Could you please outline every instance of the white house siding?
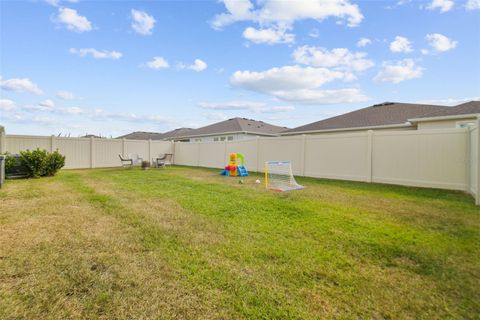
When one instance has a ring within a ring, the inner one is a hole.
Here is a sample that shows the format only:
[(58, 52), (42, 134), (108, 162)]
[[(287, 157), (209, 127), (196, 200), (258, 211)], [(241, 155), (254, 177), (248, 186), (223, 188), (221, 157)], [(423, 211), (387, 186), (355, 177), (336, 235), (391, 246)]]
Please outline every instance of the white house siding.
[(465, 123), (471, 123), (474, 125), (476, 121), (476, 118), (464, 118), (462, 119), (452, 119), (448, 120), (430, 121), (426, 121), (418, 122), (418, 130), (435, 129), (459, 128), (459, 125)]
[(253, 139), (258, 136), (256, 135), (242, 133), (238, 133), (240, 134), (225, 134), (209, 136), (202, 136), (190, 138), (190, 142), (212, 142), (233, 141), (244, 140)]

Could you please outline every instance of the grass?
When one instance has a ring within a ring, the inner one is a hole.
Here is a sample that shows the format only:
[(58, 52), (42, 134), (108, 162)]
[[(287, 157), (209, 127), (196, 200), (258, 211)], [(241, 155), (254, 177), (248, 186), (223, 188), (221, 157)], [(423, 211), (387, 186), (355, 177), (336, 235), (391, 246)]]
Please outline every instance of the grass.
[(163, 170), (127, 170), (111, 169), (64, 171), (54, 178), (11, 181), (0, 192), (0, 319), (88, 318), (93, 319), (174, 319), (293, 319), (348, 318), (403, 319), (480, 318), (480, 210), (469, 196), (459, 192), (305, 178), (298, 181), (307, 189), (288, 193), (267, 192), (254, 182), (257, 177), (248, 177), (241, 186), (237, 179), (218, 176), (217, 170), (174, 167)]

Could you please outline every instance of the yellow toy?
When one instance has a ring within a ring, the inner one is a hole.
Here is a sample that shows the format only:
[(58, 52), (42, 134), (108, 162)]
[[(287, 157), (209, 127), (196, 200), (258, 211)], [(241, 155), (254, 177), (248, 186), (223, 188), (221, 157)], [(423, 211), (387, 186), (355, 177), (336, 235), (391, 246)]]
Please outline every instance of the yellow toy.
[[(225, 169), (220, 173), (221, 175), (230, 176), (248, 176), (248, 173), (245, 166), (244, 165), (244, 155), (239, 153), (230, 153), (229, 158), (229, 165), (225, 167)], [(238, 165), (240, 160), (240, 165)]]

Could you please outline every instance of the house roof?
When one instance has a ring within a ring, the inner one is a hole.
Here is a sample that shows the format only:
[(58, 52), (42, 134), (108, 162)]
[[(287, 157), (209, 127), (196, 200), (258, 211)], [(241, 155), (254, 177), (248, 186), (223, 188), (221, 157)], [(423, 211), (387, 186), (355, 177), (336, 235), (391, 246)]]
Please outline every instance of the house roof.
[(164, 133), (161, 136), (162, 139), (167, 139), (174, 138), (182, 136), (195, 129), (189, 128), (178, 128)]
[(471, 101), (466, 103), (465, 103), (452, 107), (447, 107), (432, 113), (421, 116), (417, 116), (417, 121), (423, 118), (445, 117), (452, 116), (457, 116), (475, 114), (480, 114), (480, 101)]
[(147, 132), (137, 131), (121, 136), (117, 137), (117, 139), (123, 139), (121, 138), (136, 140), (150, 140), (148, 139), (157, 140), (161, 140), (162, 133)]
[(190, 131), (183, 135), (176, 136), (183, 138), (222, 134), (241, 133), (247, 133), (270, 136), (280, 135), (278, 134), (288, 128), (277, 126), (260, 121), (249, 119), (236, 117), (196, 129)]
[(385, 127), (406, 126), (409, 118), (417, 118), (431, 113), (448, 109), (449, 107), (434, 105), (389, 102), (385, 102), (337, 116), (305, 125), (289, 130), (284, 131), (283, 134), (296, 134), (304, 132), (327, 131), (332, 131), (344, 129)]

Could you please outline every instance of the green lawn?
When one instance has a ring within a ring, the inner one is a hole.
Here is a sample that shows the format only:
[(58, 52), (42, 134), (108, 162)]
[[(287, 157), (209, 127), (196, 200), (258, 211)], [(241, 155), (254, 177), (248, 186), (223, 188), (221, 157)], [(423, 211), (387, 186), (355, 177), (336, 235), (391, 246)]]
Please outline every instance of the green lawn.
[(458, 192), (314, 179), (297, 179), (307, 189), (285, 193), (268, 192), (255, 183), (256, 176), (247, 177), (244, 184), (238, 184), (238, 178), (219, 177), (218, 170), (174, 167), (163, 170), (111, 169), (63, 171), (56, 177), (30, 180), (9, 181), (0, 192), (0, 319), (64, 319), (68, 318), (109, 319), (323, 319), (328, 318), (397, 319), (480, 318), (480, 210), (469, 196)]

